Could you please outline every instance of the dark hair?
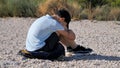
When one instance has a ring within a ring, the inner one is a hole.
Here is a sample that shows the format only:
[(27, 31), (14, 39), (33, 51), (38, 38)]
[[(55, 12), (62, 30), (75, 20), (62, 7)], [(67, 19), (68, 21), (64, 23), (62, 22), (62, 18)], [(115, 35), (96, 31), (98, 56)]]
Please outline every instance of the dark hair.
[(69, 28), (69, 24), (71, 20), (71, 18), (70, 14), (67, 10), (63, 9), (59, 10), (55, 13), (59, 16), (65, 18), (65, 22), (67, 23), (67, 28)]

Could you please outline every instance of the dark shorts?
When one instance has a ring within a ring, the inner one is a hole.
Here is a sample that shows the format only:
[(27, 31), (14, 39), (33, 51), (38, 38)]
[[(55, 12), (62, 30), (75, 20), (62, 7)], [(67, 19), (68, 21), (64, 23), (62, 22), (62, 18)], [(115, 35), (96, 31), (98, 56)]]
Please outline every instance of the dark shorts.
[(65, 55), (65, 50), (62, 44), (60, 43), (59, 42), (59, 38), (55, 32), (53, 33), (52, 33), (50, 37), (46, 40), (45, 39), (46, 45), (40, 49), (37, 50), (30, 53), (36, 58), (45, 59), (55, 59), (62, 55)]

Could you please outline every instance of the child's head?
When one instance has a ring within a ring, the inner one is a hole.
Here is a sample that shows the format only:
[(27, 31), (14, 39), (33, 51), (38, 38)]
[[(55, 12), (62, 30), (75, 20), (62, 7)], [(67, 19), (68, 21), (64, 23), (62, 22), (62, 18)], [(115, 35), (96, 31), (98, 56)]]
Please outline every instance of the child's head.
[(65, 22), (67, 23), (67, 28), (69, 28), (69, 24), (71, 20), (71, 18), (70, 14), (67, 10), (63, 9), (59, 10), (55, 13), (60, 17), (63, 18), (65, 18)]

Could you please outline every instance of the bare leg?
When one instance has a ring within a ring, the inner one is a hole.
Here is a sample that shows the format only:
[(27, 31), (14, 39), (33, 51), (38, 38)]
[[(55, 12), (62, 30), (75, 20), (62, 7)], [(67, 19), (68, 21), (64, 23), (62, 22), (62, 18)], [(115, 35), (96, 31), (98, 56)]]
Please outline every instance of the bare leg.
[(74, 52), (79, 53), (89, 53), (93, 51), (91, 48), (87, 48), (80, 46), (78, 46), (74, 40), (71, 40), (64, 37), (60, 37), (60, 40), (61, 44), (67, 47), (71, 47), (72, 48)]
[(60, 41), (64, 46), (68, 47), (72, 47), (73, 49), (77, 47), (77, 45), (75, 41), (73, 40), (66, 39), (66, 38), (62, 36), (60, 37)]

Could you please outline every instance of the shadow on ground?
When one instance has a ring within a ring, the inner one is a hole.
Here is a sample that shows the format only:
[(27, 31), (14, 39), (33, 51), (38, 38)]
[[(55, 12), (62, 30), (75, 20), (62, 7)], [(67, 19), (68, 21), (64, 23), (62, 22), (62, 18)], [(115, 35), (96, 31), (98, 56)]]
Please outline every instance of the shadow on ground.
[(65, 61), (80, 60), (100, 60), (113, 61), (120, 61), (120, 57), (114, 56), (107, 56), (94, 54), (89, 54), (91, 55), (76, 55), (69, 57), (65, 57)]

